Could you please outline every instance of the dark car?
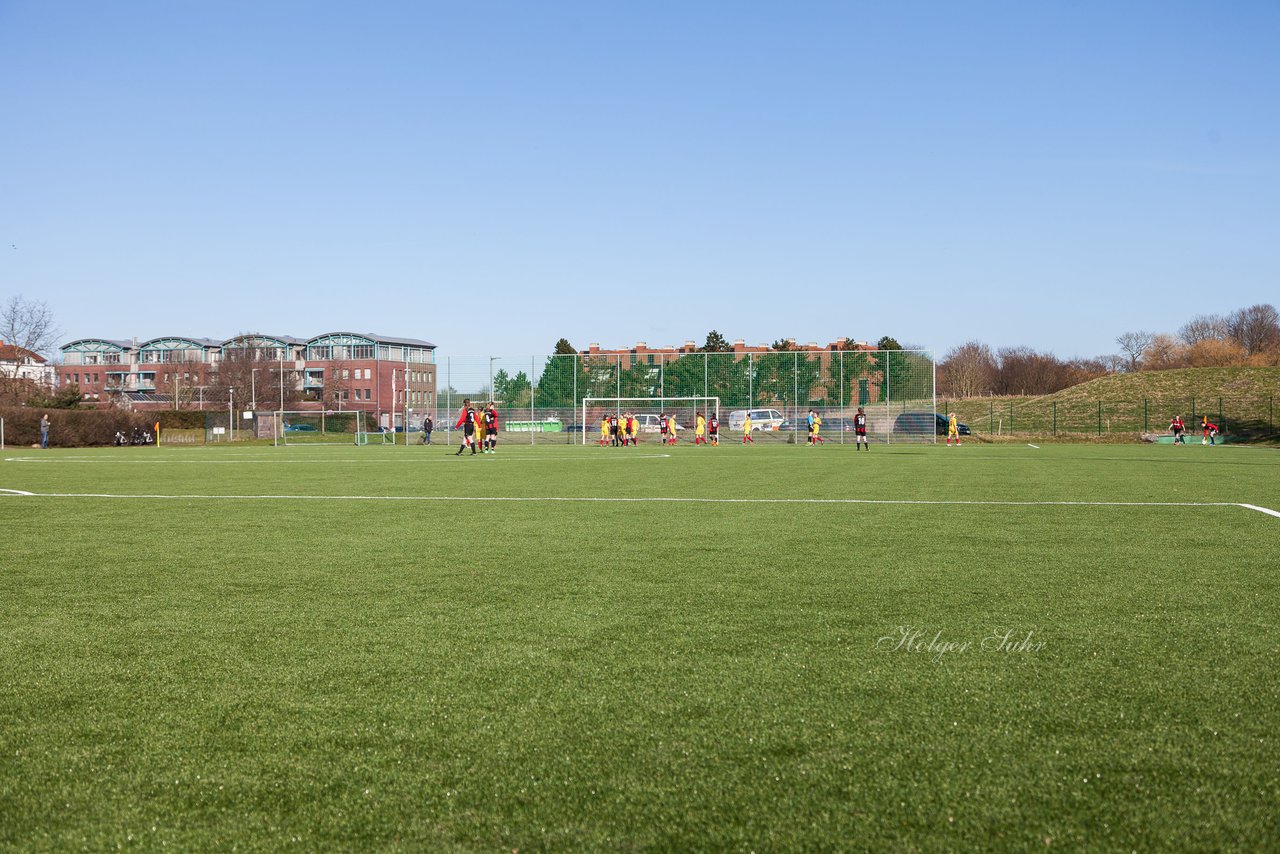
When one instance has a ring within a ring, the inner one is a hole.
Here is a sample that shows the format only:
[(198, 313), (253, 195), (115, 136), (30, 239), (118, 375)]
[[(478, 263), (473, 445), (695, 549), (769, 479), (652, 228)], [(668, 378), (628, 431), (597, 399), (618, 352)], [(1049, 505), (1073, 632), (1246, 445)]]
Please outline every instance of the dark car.
[(298, 424), (285, 424), (284, 430), (290, 432), (318, 432), (318, 428), (313, 425), (304, 423)]
[[(942, 414), (930, 412), (905, 412), (900, 414), (895, 418), (893, 430), (897, 433), (920, 435), (927, 435), (930, 430), (930, 424), (932, 421), (934, 435), (941, 436), (947, 435), (948, 429), (948, 418)], [(970, 429), (966, 424), (957, 423), (958, 433), (963, 436), (971, 435)]]

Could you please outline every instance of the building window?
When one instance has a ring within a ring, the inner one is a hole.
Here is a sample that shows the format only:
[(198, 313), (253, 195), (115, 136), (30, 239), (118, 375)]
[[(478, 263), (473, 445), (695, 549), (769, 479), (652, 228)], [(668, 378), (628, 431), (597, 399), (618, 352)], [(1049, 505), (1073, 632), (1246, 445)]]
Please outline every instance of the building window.
[(375, 358), (373, 345), (354, 345), (350, 348), (353, 359), (371, 359)]

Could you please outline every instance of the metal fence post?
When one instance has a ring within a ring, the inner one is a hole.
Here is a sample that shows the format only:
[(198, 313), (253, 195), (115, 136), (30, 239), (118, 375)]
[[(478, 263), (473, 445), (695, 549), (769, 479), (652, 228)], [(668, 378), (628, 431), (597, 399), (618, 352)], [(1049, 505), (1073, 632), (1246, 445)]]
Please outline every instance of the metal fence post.
[(1053, 410), (1053, 434), (1056, 438), (1057, 432), (1057, 417), (1056, 413), (1057, 405), (1056, 399), (1052, 404)]
[(792, 403), (793, 443), (796, 439), (797, 432), (797, 422), (798, 412), (796, 408), (798, 404), (798, 351), (793, 354), (793, 405)]
[(1102, 430), (1102, 402), (1099, 398), (1097, 402), (1097, 434), (1101, 436)]
[(1012, 400), (1010, 400), (1009, 405), (1010, 434), (1011, 436), (1014, 431), (1014, 404)]
[(994, 402), (989, 400), (989, 420), (988, 435), (994, 433)]
[(843, 444), (845, 428), (844, 386), (843, 355), (843, 351), (838, 351), (840, 384), (839, 387), (839, 402), (841, 422), (840, 427), (840, 444)]
[(1149, 416), (1148, 399), (1144, 397), (1144, 432), (1149, 432)]
[(1192, 396), (1190, 406), (1191, 417), (1191, 421), (1194, 422), (1196, 418), (1195, 398), (1196, 397)]

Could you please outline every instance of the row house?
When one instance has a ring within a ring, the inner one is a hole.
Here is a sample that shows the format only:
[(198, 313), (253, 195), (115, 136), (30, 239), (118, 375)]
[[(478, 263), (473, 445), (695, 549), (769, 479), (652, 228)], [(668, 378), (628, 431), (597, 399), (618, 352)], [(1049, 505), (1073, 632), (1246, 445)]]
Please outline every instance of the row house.
[[(434, 407), (436, 386), (435, 345), (423, 340), (353, 332), (332, 332), (309, 339), (259, 334), (243, 335), (224, 340), (167, 336), (141, 342), (101, 338), (83, 338), (63, 345), (59, 382), (78, 386), (85, 400), (141, 406), (173, 406), (176, 398), (198, 406), (206, 405), (205, 390), (234, 386), (247, 408), (266, 396), (266, 384), (286, 383), (291, 398), (304, 400), (316, 408), (353, 409), (383, 413)], [(218, 406), (227, 405), (220, 396)]]
[(43, 388), (50, 389), (54, 387), (56, 375), (55, 370), (45, 357), (33, 351), (15, 344), (7, 343), (0, 338), (0, 378), (30, 383)]
[[(686, 340), (681, 346), (649, 347), (645, 341), (637, 342), (633, 347), (622, 349), (602, 349), (598, 343), (591, 343), (587, 350), (580, 351), (579, 355), (588, 363), (594, 359), (611, 363), (620, 359), (627, 368), (639, 364), (656, 364), (660, 361), (700, 352), (696, 341)], [(810, 342), (799, 345), (795, 339), (783, 339), (788, 346), (788, 351), (807, 353), (829, 354), (841, 351), (875, 351), (877, 347), (867, 342), (855, 341), (842, 337), (826, 345)], [(748, 345), (741, 339), (735, 339), (731, 345), (731, 352), (738, 356), (778, 352), (770, 344)]]

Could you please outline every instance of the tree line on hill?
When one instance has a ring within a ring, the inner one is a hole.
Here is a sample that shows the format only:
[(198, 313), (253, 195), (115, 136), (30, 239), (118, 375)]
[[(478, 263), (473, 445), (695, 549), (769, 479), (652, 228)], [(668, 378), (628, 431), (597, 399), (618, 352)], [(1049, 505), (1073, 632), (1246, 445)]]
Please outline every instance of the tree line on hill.
[(1271, 304), (1256, 304), (1224, 315), (1204, 314), (1191, 318), (1175, 333), (1125, 332), (1115, 340), (1121, 352), (1097, 357), (1065, 359), (1024, 346), (995, 349), (977, 340), (949, 349), (938, 363), (937, 382), (939, 395), (958, 398), (991, 395), (1047, 395), (1107, 374), (1191, 367), (1280, 366), (1280, 314)]

